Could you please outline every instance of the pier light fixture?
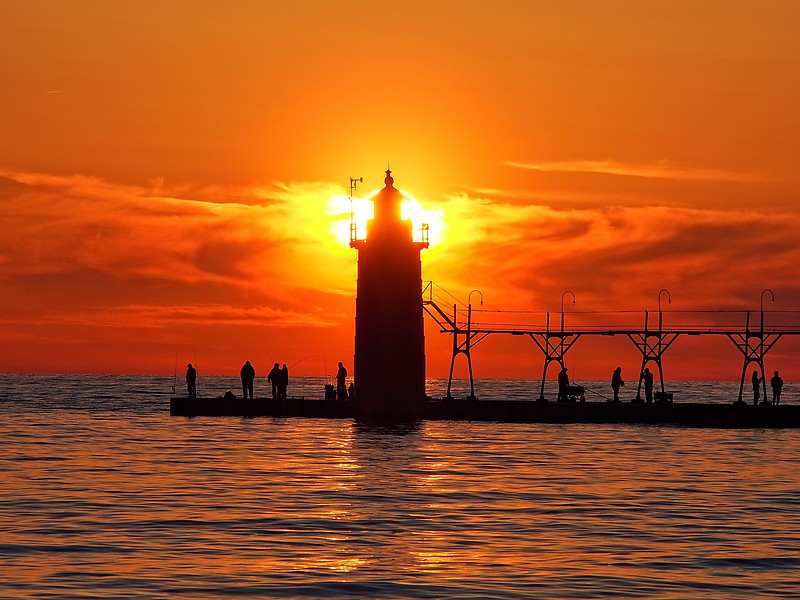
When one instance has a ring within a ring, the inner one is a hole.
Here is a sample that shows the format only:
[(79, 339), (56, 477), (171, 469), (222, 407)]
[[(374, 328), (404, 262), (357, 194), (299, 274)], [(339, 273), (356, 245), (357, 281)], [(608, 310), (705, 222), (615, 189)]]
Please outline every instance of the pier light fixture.
[(671, 304), (671, 297), (670, 293), (666, 288), (662, 288), (659, 292), (658, 296), (658, 300), (659, 312), (661, 312), (661, 299), (662, 293), (666, 292), (667, 296), (667, 300), (668, 304)]
[(477, 289), (474, 289), (469, 293), (468, 298), (468, 303), (471, 307), (471, 297), (473, 293), (478, 293), (480, 297), (480, 305), (482, 306), (484, 302), (483, 295), (481, 291)]
[(775, 296), (773, 291), (769, 288), (765, 288), (761, 293), (760, 304), (760, 310), (763, 314), (764, 296), (768, 291), (771, 297), (771, 302), (774, 303), (775, 301)]
[(563, 314), (564, 310), (564, 299), (567, 294), (570, 294), (572, 297), (572, 305), (575, 306), (576, 304), (576, 297), (574, 293), (570, 290), (566, 290), (562, 293), (561, 298), (561, 311)]

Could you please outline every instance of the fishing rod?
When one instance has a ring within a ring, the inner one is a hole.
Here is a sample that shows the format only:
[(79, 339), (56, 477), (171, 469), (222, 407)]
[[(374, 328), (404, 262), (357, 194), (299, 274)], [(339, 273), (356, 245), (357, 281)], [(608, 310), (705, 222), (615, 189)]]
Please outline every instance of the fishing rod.
[(594, 391), (588, 388), (584, 387), (584, 390), (591, 393), (603, 398), (608, 401), (612, 401), (610, 400), (612, 399), (604, 395)]
[(288, 367), (290, 369), (311, 357), (312, 356), (307, 356), (297, 361)]
[[(600, 397), (606, 400), (607, 401), (611, 401), (612, 399), (600, 393), (594, 391), (590, 389), (585, 386), (583, 386), (584, 388), (584, 392), (588, 392)], [(572, 366), (573, 371), (573, 377), (576, 372), (574, 356), (573, 358), (573, 363), (572, 361), (573, 367)], [(572, 381), (575, 382), (575, 380)]]

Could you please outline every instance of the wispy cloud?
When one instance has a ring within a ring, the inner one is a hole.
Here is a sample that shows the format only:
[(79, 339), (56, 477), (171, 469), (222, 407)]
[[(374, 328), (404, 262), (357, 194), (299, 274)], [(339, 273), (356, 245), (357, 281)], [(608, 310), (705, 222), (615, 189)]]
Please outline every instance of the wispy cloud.
[(478, 287), (502, 305), (535, 309), (552, 308), (566, 288), (580, 293), (585, 308), (632, 308), (649, 306), (660, 288), (668, 286), (684, 307), (737, 307), (766, 287), (795, 288), (795, 278), (800, 279), (800, 254), (794, 233), (800, 226), (800, 215), (791, 211), (773, 212), (648, 206), (579, 208), (566, 210), (543, 206), (514, 204), (461, 195), (449, 198), (444, 208), (450, 230), (445, 245), (431, 250), (425, 265), (426, 278), (434, 279), (462, 295)]
[(647, 164), (628, 163), (612, 160), (594, 161), (582, 160), (573, 161), (528, 163), (507, 160), (505, 164), (511, 167), (541, 172), (586, 173), (656, 179), (669, 179), (693, 181), (754, 181), (763, 180), (762, 176), (755, 174), (712, 169), (689, 167), (671, 164), (667, 161)]
[(0, 243), (0, 262), (4, 263), (3, 277), (74, 272), (87, 269), (103, 272), (118, 281), (127, 277), (148, 278), (192, 284), (211, 284), (254, 288), (261, 291), (275, 288), (269, 282), (279, 277), (284, 287), (303, 286), (298, 273), (312, 250), (320, 250), (320, 244), (306, 246), (292, 243), (299, 238), (324, 240), (328, 233), (324, 213), (330, 196), (340, 189), (324, 184), (281, 184), (270, 187), (202, 190), (166, 190), (160, 182), (155, 189), (122, 185), (82, 176), (62, 177), (43, 174), (0, 172), (0, 192), (4, 199), (3, 226), (7, 233)]
[[(0, 252), (0, 306), (4, 339), (19, 340), (34, 357), (50, 335), (59, 348), (80, 347), (90, 367), (121, 350), (120, 338), (131, 347), (160, 343), (162, 350), (197, 335), (200, 345), (219, 342), (218, 364), (227, 365), (229, 348), (252, 351), (270, 343), (270, 352), (291, 348), (295, 355), (322, 345), (343, 356), (351, 349), (357, 256), (331, 234), (332, 223), (348, 217), (346, 209), (331, 210), (331, 201), (345, 192), (339, 187), (320, 182), (274, 183), (256, 188), (176, 189), (159, 182), (139, 188), (81, 176), (68, 177), (0, 171), (0, 197), (2, 201)], [(568, 208), (536, 202), (534, 196), (520, 202), (495, 190), (491, 195), (459, 194), (440, 199), (442, 240), (423, 253), (423, 274), (465, 300), (472, 289), (481, 289), (488, 307), (555, 310), (565, 289), (575, 292), (580, 310), (652, 307), (661, 288), (670, 289), (674, 308), (750, 308), (763, 288), (772, 288), (785, 309), (794, 297), (800, 302), (800, 256), (795, 233), (800, 227), (798, 212), (653, 206), (591, 205)]]
[[(40, 327), (49, 325), (123, 329), (163, 329), (185, 324), (196, 326), (209, 325), (226, 327), (235, 326), (255, 328), (330, 327), (338, 324), (343, 315), (322, 310), (302, 312), (265, 306), (244, 307), (221, 303), (217, 304), (178, 305), (139, 305), (99, 306), (88, 309), (37, 317), (36, 322)], [(21, 319), (0, 319), (5, 326), (23, 325), (28, 321)]]
[[(354, 256), (330, 232), (330, 217), (325, 214), (332, 194), (343, 192), (339, 187), (320, 183), (278, 183), (255, 188), (169, 189), (160, 181), (145, 187), (122, 185), (85, 176), (60, 176), (0, 170), (0, 193), (4, 206), (1, 224), (5, 233), (0, 242), (0, 280), (9, 293), (8, 298), (25, 305), (25, 314), (42, 322), (52, 318), (95, 326), (122, 326), (126, 323), (154, 326), (194, 319), (196, 323), (259, 323), (272, 326), (299, 325), (325, 327), (341, 317), (337, 306), (350, 301), (344, 290), (352, 290), (355, 273)], [(203, 304), (187, 310), (186, 299), (199, 299)], [(139, 313), (130, 307), (142, 302)]]

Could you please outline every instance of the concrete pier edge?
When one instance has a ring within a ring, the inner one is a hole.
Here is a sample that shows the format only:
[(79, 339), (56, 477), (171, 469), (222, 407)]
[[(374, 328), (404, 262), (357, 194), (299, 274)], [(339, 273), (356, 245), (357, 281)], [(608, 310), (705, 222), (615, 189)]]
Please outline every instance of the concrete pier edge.
[[(800, 405), (755, 405), (743, 403), (716, 404), (698, 403), (658, 403), (648, 404), (624, 402), (619, 403), (599, 402), (539, 402), (532, 400), (505, 400), (429, 399), (424, 405), (421, 420), (569, 424), (576, 423), (677, 425), (716, 428), (800, 428)], [(241, 399), (172, 397), (170, 401), (170, 415), (176, 416), (323, 418), (352, 419), (356, 416), (352, 401), (299, 398), (276, 400), (271, 398)]]

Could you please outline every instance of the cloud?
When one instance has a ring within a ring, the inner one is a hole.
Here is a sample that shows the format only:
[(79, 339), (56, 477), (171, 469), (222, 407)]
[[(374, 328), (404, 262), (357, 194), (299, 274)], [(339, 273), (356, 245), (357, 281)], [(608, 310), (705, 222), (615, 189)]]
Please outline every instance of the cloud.
[(325, 225), (320, 219), (329, 197), (336, 189), (331, 186), (280, 184), (273, 187), (193, 190), (177, 189), (173, 195), (160, 184), (157, 196), (148, 188), (118, 185), (93, 178), (79, 176), (65, 177), (25, 173), (1, 172), (0, 192), (4, 197), (3, 225), (9, 234), (0, 245), (0, 255), (6, 264), (4, 276), (75, 271), (86, 268), (101, 271), (116, 279), (135, 276), (197, 284), (205, 283), (266, 288), (264, 280), (280, 276), (284, 284), (303, 286), (302, 280), (295, 275), (297, 254), (306, 255), (306, 248), (297, 249), (292, 245), (295, 240), (327, 236)]
[[(1, 308), (6, 339), (19, 339), (19, 369), (37, 370), (25, 362), (52, 338), (58, 348), (80, 347), (89, 369), (108, 352), (110, 358), (128, 347), (171, 347), (190, 338), (206, 348), (218, 340), (217, 364), (226, 365), (230, 348), (253, 355), (266, 344), (271, 354), (284, 347), (301, 354), (311, 345), (345, 357), (351, 350), (357, 254), (331, 232), (349, 219), (349, 204), (342, 188), (322, 182), (277, 182), (257, 187), (169, 187), (159, 180), (145, 186), (122, 185), (89, 177), (22, 173), (0, 170), (1, 223), (0, 258)], [(498, 193), (489, 196), (463, 193), (446, 196), (429, 208), (441, 217), (435, 238), (442, 238), (422, 253), (423, 275), (464, 301), (472, 290), (481, 289), (487, 310), (523, 310), (540, 321), (545, 311), (558, 311), (563, 292), (570, 289), (578, 299), (571, 311), (639, 311), (655, 308), (660, 288), (672, 292), (671, 310), (754, 308), (764, 287), (776, 291), (775, 309), (791, 309), (800, 297), (800, 254), (795, 235), (800, 226), (797, 210), (765, 211), (647, 205), (555, 207)], [(481, 313), (480, 319), (517, 319), (505, 313)], [(144, 358), (130, 357), (141, 369), (150, 369)], [(47, 368), (78, 358), (69, 356)], [(449, 307), (453, 298), (441, 299)]]
[[(277, 328), (306, 327), (329, 327), (337, 324), (342, 315), (323, 311), (309, 312), (289, 311), (266, 306), (244, 307), (224, 304), (166, 305), (147, 304), (143, 305), (98, 306), (82, 311), (54, 314), (36, 318), (37, 326), (46, 326), (50, 325), (124, 329), (155, 329), (172, 328), (177, 325), (188, 324), (195, 326), (203, 325)], [(23, 325), (28, 321), (20, 319), (0, 319), (5, 326)]]
[[(772, 212), (734, 209), (699, 209), (653, 206), (620, 206), (562, 209), (545, 206), (516, 204), (462, 194), (445, 199), (442, 204), (449, 229), (446, 242), (423, 255), (423, 275), (440, 286), (435, 299), (450, 315), (455, 298), (465, 303), (473, 289), (482, 291), (483, 306), (477, 305), (477, 296), (473, 294), (473, 323), (508, 329), (543, 328), (549, 310), (552, 325), (559, 326), (562, 294), (568, 289), (576, 295), (574, 307), (568, 294), (565, 303), (567, 325), (601, 328), (640, 329), (646, 309), (653, 325), (661, 288), (670, 290), (672, 304), (662, 296), (666, 324), (672, 327), (722, 326), (737, 330), (744, 328), (746, 310), (758, 311), (761, 291), (768, 287), (775, 291), (776, 302), (765, 305), (768, 323), (797, 327), (800, 305), (800, 253), (795, 233), (800, 227), (800, 215), (790, 210)], [(667, 358), (671, 377), (737, 377), (741, 367), (740, 356), (724, 335), (680, 340)], [(526, 376), (541, 370), (541, 355), (530, 339), (491, 335), (474, 354), (477, 376)], [(594, 336), (581, 339), (572, 353), (584, 377), (606, 375), (610, 361), (636, 365), (641, 358), (627, 339)], [(448, 346), (430, 328), (428, 360), (450, 358)], [(792, 352), (796, 345), (793, 336), (778, 344), (779, 352)], [(702, 354), (709, 351), (716, 362), (712, 365)]]
[(503, 308), (553, 309), (565, 289), (575, 290), (583, 307), (595, 309), (652, 307), (661, 288), (670, 288), (678, 307), (749, 307), (764, 287), (792, 287), (800, 275), (800, 253), (794, 233), (800, 226), (800, 215), (790, 211), (768, 213), (755, 211), (681, 208), (651, 206), (586, 208), (563, 210), (537, 205), (517, 205), (461, 195), (452, 197), (442, 205), (451, 229), (442, 248), (433, 248), (424, 262), (426, 279), (432, 279), (462, 296), (474, 287), (483, 290), (488, 300)]
[[(185, 306), (187, 299), (198, 299), (198, 305), (213, 302), (230, 307), (227, 318), (218, 311), (213, 318), (241, 320), (240, 310), (252, 311), (252, 322), (326, 325), (334, 318), (341, 318), (338, 306), (350, 298), (343, 292), (354, 289), (355, 255), (329, 233), (330, 219), (326, 212), (331, 195), (342, 192), (340, 187), (319, 183), (277, 183), (260, 187), (220, 188), (167, 188), (161, 180), (148, 187), (124, 185), (84, 176), (62, 176), (0, 170), (0, 194), (4, 207), (1, 225), (5, 233), (0, 242), (0, 280), (8, 292), (2, 306), (36, 318), (100, 324), (99, 317), (122, 326), (125, 320), (158, 324), (159, 308), (135, 314), (121, 307), (135, 303)], [(208, 318), (197, 312), (177, 312), (177, 316), (195, 315), (199, 323)], [(325, 318), (320, 306), (332, 306)], [(272, 307), (260, 313), (251, 306)], [(85, 306), (94, 307), (89, 315)]]
[(527, 163), (512, 161), (505, 161), (506, 165), (517, 168), (541, 172), (570, 173), (584, 173), (655, 179), (668, 179), (694, 181), (724, 181), (729, 182), (742, 181), (760, 181), (762, 177), (755, 174), (672, 165), (667, 161), (660, 161), (656, 163), (646, 164), (627, 163), (611, 160), (598, 161), (580, 160), (572, 161), (532, 163)]

